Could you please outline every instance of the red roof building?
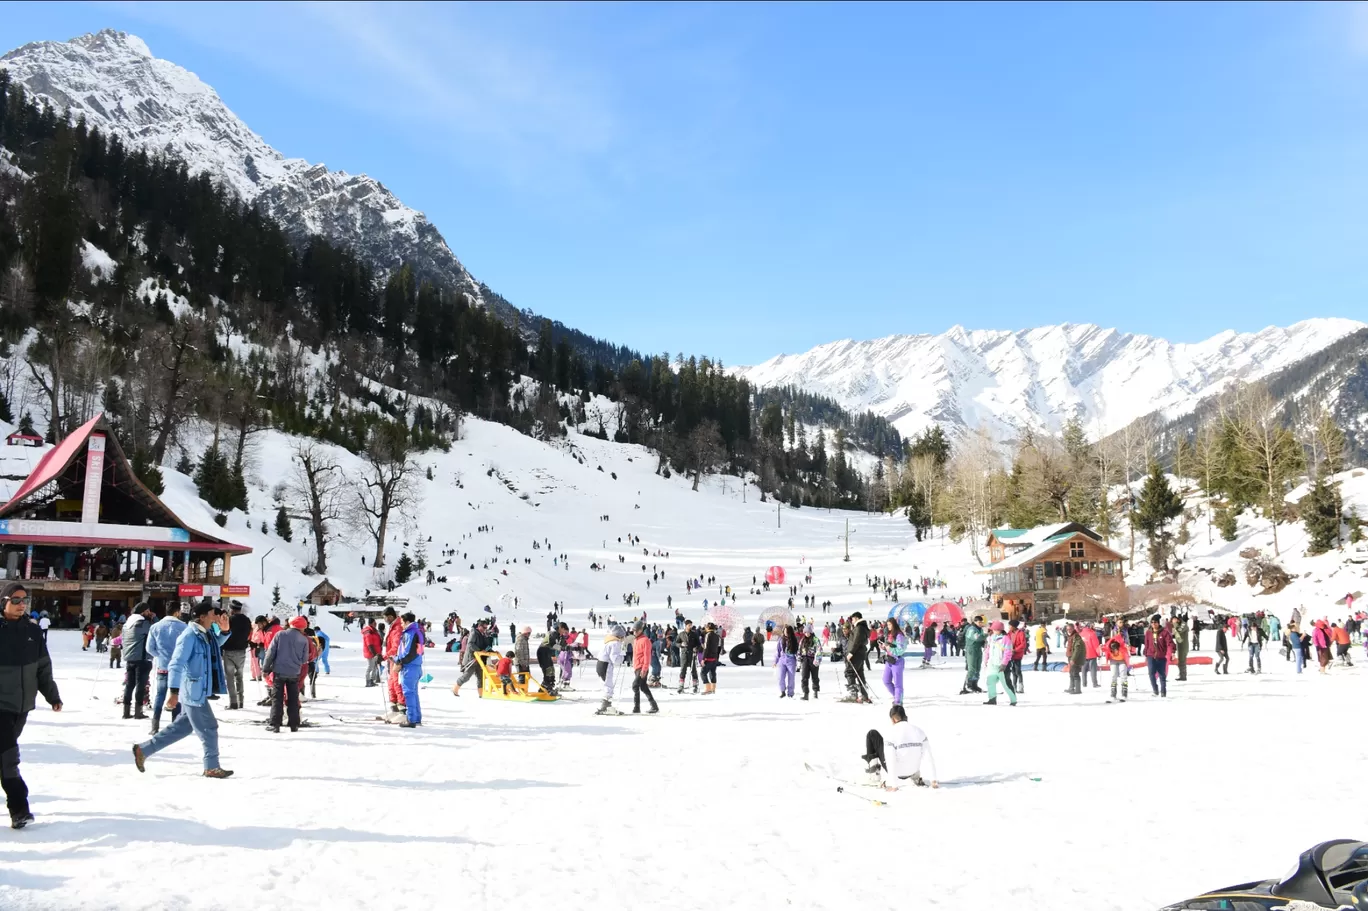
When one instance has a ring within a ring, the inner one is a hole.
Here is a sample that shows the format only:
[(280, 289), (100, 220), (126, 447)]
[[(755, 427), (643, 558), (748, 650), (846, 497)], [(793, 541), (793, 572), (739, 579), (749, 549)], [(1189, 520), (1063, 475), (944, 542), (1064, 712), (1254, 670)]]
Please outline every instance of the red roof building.
[(9, 501), (0, 508), (0, 571), (6, 579), (27, 580), (35, 608), (48, 610), (56, 623), (82, 615), (87, 618), (124, 615), (144, 599), (160, 610), (177, 597), (196, 595), (227, 597), (248, 595), (247, 587), (230, 585), (232, 557), (250, 553), (251, 549), (190, 528), (135, 476), (129, 462), (102, 414), (81, 426), (45, 455)]

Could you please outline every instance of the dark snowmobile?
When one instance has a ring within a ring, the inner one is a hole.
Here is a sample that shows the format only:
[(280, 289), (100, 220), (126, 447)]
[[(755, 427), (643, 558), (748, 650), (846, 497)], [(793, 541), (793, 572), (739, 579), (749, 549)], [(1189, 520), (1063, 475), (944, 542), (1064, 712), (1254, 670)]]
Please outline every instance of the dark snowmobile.
[(1283, 878), (1251, 882), (1224, 888), (1166, 906), (1162, 911), (1272, 911), (1276, 909), (1307, 911), (1320, 908), (1368, 911), (1368, 842), (1344, 839), (1321, 842), (1300, 855), (1294, 868)]

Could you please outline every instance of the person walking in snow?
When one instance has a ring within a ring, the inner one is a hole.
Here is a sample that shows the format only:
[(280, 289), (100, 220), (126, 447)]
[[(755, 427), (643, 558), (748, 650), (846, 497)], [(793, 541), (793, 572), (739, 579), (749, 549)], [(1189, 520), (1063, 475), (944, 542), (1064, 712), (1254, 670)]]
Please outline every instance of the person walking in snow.
[(477, 682), (477, 690), (482, 690), (483, 676), (483, 664), (478, 655), (491, 649), (491, 645), (487, 631), (488, 621), (482, 618), (476, 621), (463, 643), (458, 662), (462, 671), (451, 691), (454, 696), (459, 696), (460, 689), (470, 678), (475, 677)]
[(811, 694), (814, 699), (819, 696), (820, 688), (820, 660), (822, 647), (810, 623), (805, 629), (805, 633), (799, 645), (799, 659), (801, 667), (802, 700), (807, 701), (809, 697), (809, 686), (811, 683)]
[(1068, 694), (1075, 695), (1082, 694), (1083, 675), (1086, 664), (1086, 644), (1080, 633), (1077, 624), (1069, 623), (1066, 630), (1065, 649), (1069, 678)]
[(964, 628), (964, 650), (966, 673), (960, 695), (982, 692), (979, 683), (986, 637), (983, 627), (984, 619), (983, 615), (978, 615)]
[(559, 651), (556, 658), (559, 674), (559, 689), (565, 690), (570, 688), (574, 667), (574, 650), (573, 639), (575, 635), (565, 622), (561, 622), (558, 629), (559, 633)]
[(1248, 667), (1245, 673), (1254, 674), (1262, 674), (1261, 653), (1264, 632), (1258, 622), (1250, 622), (1244, 634), (1244, 641), (1246, 645), (1248, 656)]
[(1084, 645), (1085, 651), (1085, 659), (1080, 678), (1080, 694), (1081, 687), (1086, 685), (1090, 673), (1093, 688), (1099, 688), (1098, 675), (1098, 664), (1101, 653), (1101, 646), (1097, 633), (1088, 622), (1080, 622), (1076, 627), (1076, 631)]
[(1330, 645), (1331, 641), (1326, 621), (1323, 619), (1314, 621), (1312, 641), (1316, 650), (1319, 667), (1318, 672), (1325, 675), (1330, 668), (1332, 658)]
[(1189, 650), (1189, 631), (1188, 618), (1184, 616), (1179, 616), (1173, 626), (1178, 675), (1176, 679), (1180, 681), (1187, 681), (1187, 661)]
[(202, 742), (204, 778), (226, 779), (234, 773), (221, 767), (218, 738), (218, 724), (209, 701), (211, 696), (227, 694), (226, 673), (223, 666), (221, 644), (228, 639), (229, 617), (207, 599), (192, 608), (192, 619), (178, 639), (168, 667), (168, 693), (166, 707), (173, 710), (183, 701), (184, 709), (173, 723), (147, 741), (131, 746), (134, 762), (140, 773), (145, 771), (145, 760), (194, 732)]
[(522, 675), (525, 682), (530, 679), (530, 671), (531, 653), (530, 644), (531, 626), (525, 626), (515, 640), (514, 655), (514, 663), (516, 672)]
[(1167, 670), (1168, 658), (1173, 646), (1171, 631), (1161, 624), (1160, 614), (1155, 614), (1151, 619), (1151, 624), (1145, 633), (1143, 653), (1147, 660), (1148, 675), (1154, 695), (1163, 698), (1167, 696)]
[(697, 659), (701, 648), (701, 637), (691, 619), (685, 619), (680, 638), (680, 668), (678, 694), (684, 692), (686, 674), (692, 673), (692, 691), (697, 694), (699, 683)]
[[(927, 764), (930, 778), (929, 785), (933, 788), (939, 788), (935, 766), (927, 736), (923, 730), (909, 723), (903, 705), (895, 703), (889, 710), (890, 726), (885, 733), (871, 728), (866, 735), (865, 752), (862, 757), (866, 761), (868, 774), (888, 790), (897, 790), (897, 782), (907, 782), (918, 787), (927, 786), (928, 782), (920, 773), (923, 762)], [(884, 772), (889, 780), (883, 780)]]
[(865, 674), (870, 639), (868, 625), (858, 610), (850, 615), (851, 628), (847, 645), (848, 649), (845, 656), (846, 664), (846, 682), (849, 693), (846, 701), (863, 702), (870, 702)]
[(903, 703), (904, 687), (905, 656), (907, 648), (907, 639), (895, 620), (891, 618), (885, 621), (885, 633), (882, 659), (884, 663), (882, 682), (892, 697), (895, 705)]
[(1035, 659), (1033, 663), (1033, 671), (1039, 671), (1048, 670), (1048, 656), (1050, 652), (1048, 641), (1048, 631), (1046, 623), (1042, 619), (1033, 632), (1033, 642), (1035, 649)]
[(43, 633), (26, 615), (29, 603), (27, 590), (18, 582), (9, 582), (0, 593), (0, 788), (4, 791), (12, 829), (22, 829), (33, 821), (28, 798), (28, 787), (21, 774), (19, 741), (29, 714), (36, 706), (36, 698), (40, 693), (54, 711), (61, 712), (63, 705), (52, 671), (52, 665)]
[(640, 714), (641, 695), (644, 693), (650, 706), (648, 714), (658, 713), (658, 706), (650, 690), (648, 678), (650, 673), (650, 665), (652, 658), (652, 643), (646, 631), (645, 621), (638, 620), (634, 626), (635, 639), (633, 646), (633, 667), (634, 677), (632, 686), (634, 703), (633, 714)]
[(1017, 705), (1017, 695), (1010, 682), (1012, 655), (1012, 645), (1001, 620), (993, 621), (985, 649), (986, 655), (988, 698), (984, 704), (989, 705), (997, 705), (997, 688), (1000, 683), (1008, 695), (1011, 705)]
[(1130, 648), (1124, 625), (1120, 623), (1104, 645), (1104, 650), (1111, 669), (1111, 682), (1109, 702), (1118, 701), (1118, 680), (1121, 684), (1119, 702), (1125, 702), (1128, 697), (1128, 687)]
[(702, 678), (704, 685), (704, 695), (715, 694), (717, 685), (717, 670), (722, 651), (722, 637), (715, 623), (709, 622), (706, 626), (702, 642), (701, 660), (702, 668)]
[(781, 633), (776, 652), (776, 663), (780, 698), (793, 698), (796, 684), (799, 643), (794, 627), (786, 624)]
[(605, 715), (612, 714), (619, 715), (623, 713), (612, 706), (616, 673), (618, 665), (622, 662), (623, 650), (623, 641), (626, 636), (626, 630), (620, 625), (614, 624), (607, 631), (596, 667), (597, 673), (603, 683), (603, 700), (596, 714)]
[(264, 670), (272, 674), (271, 707), (267, 725), (267, 731), (278, 734), (283, 720), (288, 722), (290, 732), (297, 732), (301, 724), (300, 713), (300, 686), (307, 672), (312, 647), (304, 631), (308, 622), (302, 615), (292, 618), (287, 628), (273, 638), (264, 660)]
[[(156, 662), (155, 671), (155, 685), (150, 733), (155, 734), (159, 731), (161, 717), (168, 691), (168, 667), (177, 642), (191, 617), (188, 606), (182, 605), (174, 612), (170, 611), (152, 626), (147, 638), (147, 651)], [(171, 711), (172, 722), (178, 717), (180, 710), (179, 705)]]
[(407, 612), (402, 617), (403, 627), (396, 663), (400, 678), (406, 717), (398, 726), (410, 728), (419, 726), (422, 720), (417, 687), (423, 671), (423, 656), (426, 637), (423, 629), (412, 612)]
[(1227, 634), (1225, 625), (1219, 623), (1214, 626), (1215, 634), (1215, 645), (1214, 650), (1216, 657), (1214, 664), (1214, 673), (1229, 675), (1229, 654)]
[(125, 668), (125, 686), (123, 704), (123, 718), (145, 719), (144, 707), (152, 661), (146, 650), (146, 641), (152, 625), (153, 611), (148, 603), (142, 601), (124, 625), (122, 635), (123, 656)]

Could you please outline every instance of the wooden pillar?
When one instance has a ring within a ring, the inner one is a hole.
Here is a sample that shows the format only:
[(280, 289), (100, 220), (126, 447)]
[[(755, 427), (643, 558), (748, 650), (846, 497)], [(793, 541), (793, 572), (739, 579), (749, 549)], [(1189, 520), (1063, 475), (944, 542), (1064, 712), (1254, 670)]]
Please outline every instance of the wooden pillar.
[(225, 553), (223, 556), (223, 573), (222, 584), (226, 585), (230, 583), (231, 554)]

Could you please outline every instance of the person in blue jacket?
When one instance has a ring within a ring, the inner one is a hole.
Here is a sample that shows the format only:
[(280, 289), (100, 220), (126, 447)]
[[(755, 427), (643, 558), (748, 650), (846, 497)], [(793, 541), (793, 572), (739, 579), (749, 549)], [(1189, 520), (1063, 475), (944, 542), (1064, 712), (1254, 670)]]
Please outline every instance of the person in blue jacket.
[(144, 743), (132, 745), (133, 761), (140, 772), (144, 772), (146, 759), (194, 732), (202, 742), (204, 777), (224, 780), (234, 773), (221, 767), (218, 746), (218, 724), (209, 702), (212, 696), (228, 692), (220, 645), (229, 637), (229, 615), (207, 600), (192, 607), (192, 619), (178, 639), (168, 665), (168, 691), (166, 708), (173, 710), (183, 701), (183, 710), (173, 723)]
[[(169, 664), (179, 638), (186, 628), (191, 615), (184, 606), (168, 609), (166, 616), (156, 622), (147, 635), (146, 650), (155, 661), (155, 689), (150, 733), (155, 735), (159, 732), (162, 713), (168, 692)], [(173, 723), (180, 714), (179, 705), (170, 711)]]
[(401, 618), (405, 626), (401, 636), (399, 649), (395, 660), (399, 668), (402, 690), (405, 698), (406, 720), (400, 723), (400, 727), (415, 727), (421, 724), (421, 712), (419, 704), (418, 688), (419, 680), (422, 675), (422, 658), (424, 647), (425, 635), (413, 612), (406, 612)]
[(324, 674), (330, 675), (329, 655), (330, 649), (330, 639), (324, 632), (321, 627), (315, 626), (314, 633), (319, 643), (320, 649), (320, 653), (318, 659), (319, 664)]

